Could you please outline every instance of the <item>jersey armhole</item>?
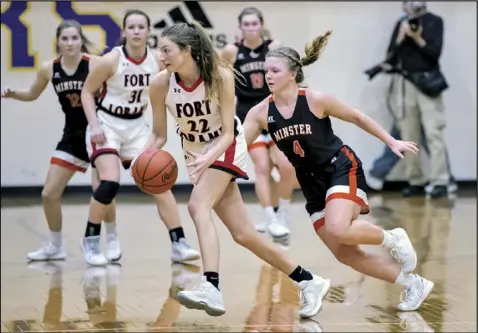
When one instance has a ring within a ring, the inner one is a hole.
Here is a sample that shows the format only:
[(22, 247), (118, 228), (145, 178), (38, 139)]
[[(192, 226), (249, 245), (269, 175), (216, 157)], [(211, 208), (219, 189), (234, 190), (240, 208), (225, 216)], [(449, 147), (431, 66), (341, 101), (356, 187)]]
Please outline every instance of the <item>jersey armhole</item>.
[(114, 60), (114, 63), (111, 63), (111, 68), (112, 72), (108, 79), (105, 82), (105, 83), (111, 79), (112, 78), (116, 76), (116, 75), (119, 71), (121, 63), (121, 50), (117, 48), (115, 48), (111, 51), (116, 53)]
[(172, 79), (176, 80), (174, 74), (175, 73), (170, 73), (165, 69), (158, 74), (158, 75), (162, 75), (160, 74), (164, 71), (167, 73), (168, 77), (167, 82), (167, 86), (165, 98), (166, 109), (168, 109), (168, 104), (167, 102), (170, 95), (171, 85), (171, 81)]
[(316, 115), (313, 111), (314, 108), (309, 101), (310, 91), (309, 89), (301, 89), (305, 91), (305, 92), (303, 96), (305, 97), (305, 101), (306, 101), (309, 112), (316, 118), (321, 120), (326, 118), (330, 116), (326, 115), (325, 115), (321, 118)]
[(45, 63), (44, 64), (40, 69), (40, 71), (41, 71), (45, 69), (47, 70), (48, 77), (48, 81), (50, 81), (50, 83), (53, 79), (53, 77), (55, 70), (55, 64), (59, 63), (60, 59), (60, 57), (57, 57)]

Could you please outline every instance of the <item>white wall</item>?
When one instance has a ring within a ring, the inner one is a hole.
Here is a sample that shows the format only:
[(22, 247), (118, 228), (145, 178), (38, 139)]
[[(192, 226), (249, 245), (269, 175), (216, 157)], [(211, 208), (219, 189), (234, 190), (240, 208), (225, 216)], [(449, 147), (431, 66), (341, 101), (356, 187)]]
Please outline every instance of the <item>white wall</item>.
[[(369, 83), (363, 73), (364, 69), (382, 60), (395, 22), (400, 14), (401, 3), (369, 2), (354, 3), (338, 2), (293, 2), (273, 3), (259, 2), (206, 2), (201, 3), (214, 28), (209, 30), (217, 41), (225, 36), (231, 42), (236, 28), (236, 18), (241, 9), (249, 5), (258, 6), (265, 14), (266, 24), (276, 38), (301, 51), (307, 41), (328, 29), (333, 29), (333, 35), (321, 60), (306, 70), (307, 80), (312, 87), (329, 91), (376, 119), (388, 128), (392, 122), (385, 107), (385, 93), (388, 86), (388, 77), (382, 76)], [(451, 87), (445, 94), (446, 112), (448, 124), (445, 133), (454, 174), (460, 180), (476, 179), (476, 90), (476, 3), (454, 2), (429, 2), (429, 9), (445, 19), (445, 45), (441, 63)], [(33, 186), (42, 184), (49, 164), (49, 157), (61, 135), (63, 123), (63, 116), (52, 87), (48, 87), (44, 94), (35, 102), (25, 103), (8, 100), (1, 100), (1, 186)], [(54, 30), (61, 20), (60, 16), (54, 13), (54, 4), (45, 2), (30, 2), (28, 11), (20, 18), (30, 27), (31, 49), (36, 52), (39, 64), (54, 57)], [(143, 9), (150, 15), (153, 23), (165, 18), (169, 25), (172, 21), (166, 13), (176, 6), (180, 7), (187, 19), (192, 19), (184, 4), (179, 2), (81, 2), (74, 5), (78, 13), (100, 14), (109, 13), (115, 16), (119, 25), (124, 11), (133, 8)], [(368, 169), (374, 158), (383, 150), (383, 144), (354, 126), (338, 121), (334, 121), (335, 130), (344, 141), (355, 149)], [(12, 69), (9, 63), (12, 40), (8, 29), (2, 23), (1, 42), (1, 74), (2, 90), (5, 86), (20, 88), (28, 86), (34, 78), (37, 68)], [(180, 139), (174, 134), (172, 118), (169, 122), (170, 140), (165, 148), (175, 156), (179, 165), (179, 184), (188, 182), (180, 148)], [(86, 27), (85, 32), (98, 46), (106, 45), (105, 37), (113, 39), (97, 27)], [(90, 185), (90, 174), (74, 176), (71, 185)], [(12, 45), (17, 50), (22, 47), (22, 36), (16, 35)], [(132, 184), (131, 177), (124, 171), (121, 183)], [(2, 13), (9, 6), (10, 2), (2, 2)], [(247, 170), (254, 181), (253, 167)], [(161, 31), (153, 29), (153, 36)]]

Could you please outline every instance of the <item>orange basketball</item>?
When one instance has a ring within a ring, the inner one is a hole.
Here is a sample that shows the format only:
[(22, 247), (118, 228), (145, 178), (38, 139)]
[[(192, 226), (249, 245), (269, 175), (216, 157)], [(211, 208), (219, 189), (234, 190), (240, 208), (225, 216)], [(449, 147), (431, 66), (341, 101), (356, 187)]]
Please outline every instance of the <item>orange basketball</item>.
[(161, 194), (171, 189), (177, 180), (178, 174), (178, 169), (177, 164), (172, 155), (165, 151), (160, 149), (149, 149), (140, 154), (131, 167), (134, 180), (137, 186), (144, 192), (150, 194)]

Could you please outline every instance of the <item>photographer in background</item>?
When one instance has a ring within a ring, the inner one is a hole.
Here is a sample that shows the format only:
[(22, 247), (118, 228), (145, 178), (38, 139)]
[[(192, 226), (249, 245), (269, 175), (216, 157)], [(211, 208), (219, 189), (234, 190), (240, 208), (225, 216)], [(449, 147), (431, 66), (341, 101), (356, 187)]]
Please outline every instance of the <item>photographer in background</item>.
[[(443, 130), (445, 126), (445, 120), (442, 97), (442, 92), (449, 87), (440, 70), (439, 63), (443, 41), (443, 19), (427, 11), (425, 2), (403, 2), (404, 10), (406, 15), (397, 22), (388, 51), (386, 61), (366, 71), (370, 79), (382, 72), (401, 74), (394, 77), (390, 91), (390, 95), (399, 105), (393, 112), (399, 132), (393, 133), (397, 136), (401, 134), (403, 140), (420, 142), (422, 129), (430, 154), (430, 185), (429, 192), (432, 198), (447, 196), (449, 189), (450, 177), (445, 144), (443, 138)], [(420, 157), (410, 156), (405, 160), (406, 166), (406, 175), (410, 185), (402, 191), (405, 197), (424, 195), (427, 181), (422, 172)], [(395, 164), (391, 161), (381, 161), (391, 168)], [(379, 176), (385, 177), (386, 173), (382, 171)], [(451, 186), (450, 191), (456, 190), (456, 186)], [(374, 179), (372, 170), (371, 184)], [(373, 184), (368, 185), (373, 188)]]

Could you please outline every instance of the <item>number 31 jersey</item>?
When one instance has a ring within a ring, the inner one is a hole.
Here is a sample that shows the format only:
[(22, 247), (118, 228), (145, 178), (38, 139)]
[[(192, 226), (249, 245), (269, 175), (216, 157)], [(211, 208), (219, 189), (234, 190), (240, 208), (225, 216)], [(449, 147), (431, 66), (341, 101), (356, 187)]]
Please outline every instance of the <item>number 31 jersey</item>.
[(220, 136), (222, 126), (221, 117), (219, 106), (215, 103), (208, 101), (206, 97), (206, 88), (201, 77), (190, 87), (186, 87), (177, 73), (173, 73), (170, 78), (169, 89), (166, 99), (166, 105), (169, 111), (177, 121), (178, 127), (178, 134), (185, 140), (196, 143), (206, 143)]
[(153, 76), (159, 72), (159, 65), (157, 60), (149, 48), (146, 48), (144, 57), (138, 61), (128, 56), (125, 46), (119, 46), (112, 49), (120, 54), (116, 70), (113, 76), (108, 79), (105, 83), (102, 90), (98, 105), (98, 109), (117, 117), (128, 119), (134, 119), (140, 117), (147, 108), (149, 104), (149, 84)]

